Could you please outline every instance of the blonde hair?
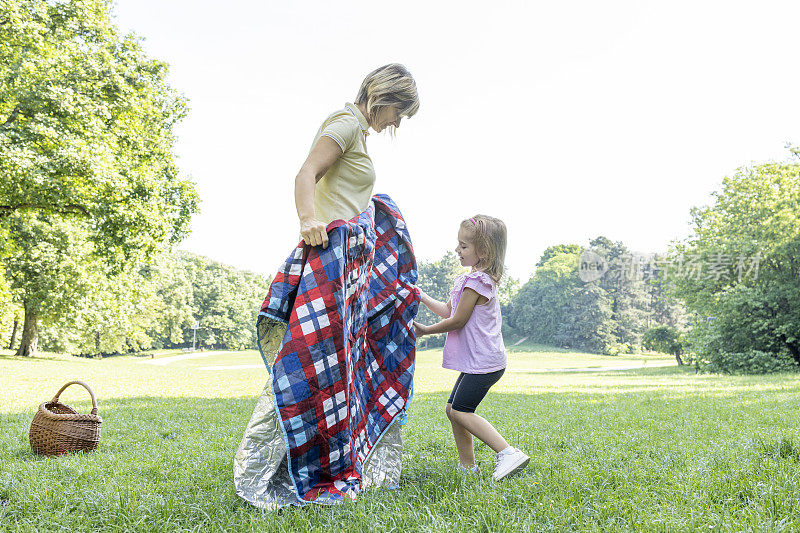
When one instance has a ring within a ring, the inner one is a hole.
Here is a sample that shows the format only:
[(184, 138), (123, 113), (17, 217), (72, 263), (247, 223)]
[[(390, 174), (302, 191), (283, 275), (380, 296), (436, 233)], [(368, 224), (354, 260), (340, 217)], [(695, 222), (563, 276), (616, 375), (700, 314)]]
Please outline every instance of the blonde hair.
[(461, 222), (461, 228), (471, 234), (471, 242), (476, 247), (480, 260), (473, 268), (487, 273), (495, 283), (499, 283), (503, 275), (504, 269), (504, 262), (507, 243), (506, 225), (498, 218), (478, 214)]
[[(378, 68), (367, 75), (361, 85), (354, 103), (365, 105), (368, 121), (372, 124), (376, 119), (378, 112), (385, 107), (398, 106), (400, 116), (411, 117), (419, 110), (419, 100), (415, 80), (405, 66), (397, 63), (391, 63)], [(394, 134), (394, 127), (389, 130)]]

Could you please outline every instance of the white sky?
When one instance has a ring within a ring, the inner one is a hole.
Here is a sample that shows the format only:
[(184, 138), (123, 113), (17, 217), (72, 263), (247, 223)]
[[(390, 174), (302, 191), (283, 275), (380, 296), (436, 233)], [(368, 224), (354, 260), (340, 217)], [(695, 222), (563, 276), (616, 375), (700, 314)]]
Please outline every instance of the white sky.
[(507, 2), (385, 2), (117, 0), (117, 25), (144, 37), (147, 53), (171, 64), (171, 84), (190, 99), (191, 113), (178, 129), (180, 169), (195, 180), (203, 205), (193, 221), (193, 234), (180, 247), (238, 267), (272, 275), (297, 242), (298, 230), (292, 184), (321, 120), (353, 98), (365, 74), (389, 61), (405, 63), (417, 80), (421, 103), (419, 114), (402, 123), (396, 139), (372, 133), (367, 144), (378, 174), (374, 192), (392, 195), (407, 220), (418, 260), (436, 259), (454, 247), (459, 220), (479, 212), (503, 218), (510, 230), (506, 262), (512, 275), (527, 280), (545, 247), (560, 243), (584, 244), (600, 234), (623, 242), (636, 252), (663, 252), (671, 240), (688, 236), (690, 207), (709, 203), (724, 176), (749, 163), (786, 159), (785, 142), (800, 143), (799, 1), (615, 1)]

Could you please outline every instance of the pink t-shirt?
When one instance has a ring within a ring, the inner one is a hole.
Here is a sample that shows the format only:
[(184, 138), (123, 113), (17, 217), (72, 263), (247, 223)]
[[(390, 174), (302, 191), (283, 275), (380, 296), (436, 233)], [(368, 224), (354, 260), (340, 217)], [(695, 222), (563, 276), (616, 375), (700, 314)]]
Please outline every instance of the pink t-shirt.
[(457, 276), (451, 293), (452, 317), (455, 313), (464, 288), (470, 288), (489, 299), (487, 303), (475, 306), (472, 314), (463, 328), (448, 332), (443, 352), (443, 367), (462, 372), (476, 374), (490, 373), (505, 368), (507, 363), (506, 352), (501, 331), (501, 311), (494, 282), (488, 274), (479, 271)]

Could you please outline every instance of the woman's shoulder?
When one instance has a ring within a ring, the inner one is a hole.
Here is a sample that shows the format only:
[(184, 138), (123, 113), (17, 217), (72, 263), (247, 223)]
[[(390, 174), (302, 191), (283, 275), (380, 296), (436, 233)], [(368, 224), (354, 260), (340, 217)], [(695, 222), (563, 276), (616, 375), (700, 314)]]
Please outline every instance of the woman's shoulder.
[(346, 107), (341, 109), (340, 109), (333, 112), (328, 115), (325, 120), (325, 123), (329, 123), (333, 121), (339, 121), (351, 123), (358, 125), (359, 123), (358, 118)]
[(346, 107), (330, 114), (323, 122), (317, 134), (317, 138), (323, 135), (331, 137), (339, 144), (343, 152), (348, 150), (358, 138), (361, 131), (361, 126), (357, 117)]
[(334, 111), (327, 116), (323, 124), (326, 125), (336, 122), (342, 124), (346, 124), (354, 128), (360, 128), (360, 122), (352, 108), (352, 104), (346, 104), (343, 108)]
[(328, 132), (332, 131), (337, 132), (345, 137), (354, 136), (360, 131), (360, 125), (357, 118), (354, 117), (345, 110), (344, 112), (337, 111), (331, 114), (324, 120), (320, 129), (320, 132)]

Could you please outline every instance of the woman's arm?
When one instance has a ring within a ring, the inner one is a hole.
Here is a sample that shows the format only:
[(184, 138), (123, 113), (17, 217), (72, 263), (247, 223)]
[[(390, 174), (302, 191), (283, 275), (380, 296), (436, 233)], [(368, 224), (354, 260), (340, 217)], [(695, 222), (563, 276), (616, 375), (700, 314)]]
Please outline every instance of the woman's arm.
[(464, 288), (462, 294), (453, 317), (445, 319), (434, 325), (427, 326), (414, 322), (415, 331), (418, 337), (423, 335), (443, 333), (463, 328), (471, 316), (480, 296), (477, 292), (470, 288)]
[(325, 223), (316, 219), (316, 215), (314, 207), (314, 199), (316, 183), (322, 178), (330, 167), (343, 153), (338, 143), (328, 136), (321, 136), (316, 143), (303, 164), (295, 179), (295, 203), (300, 222), (302, 238), (306, 244), (315, 246), (320, 244), (327, 249), (328, 239)]
[(420, 298), (422, 303), (437, 315), (443, 318), (449, 318), (452, 310), (451, 301), (448, 299), (447, 303), (442, 302), (434, 299), (422, 291), (420, 289)]

